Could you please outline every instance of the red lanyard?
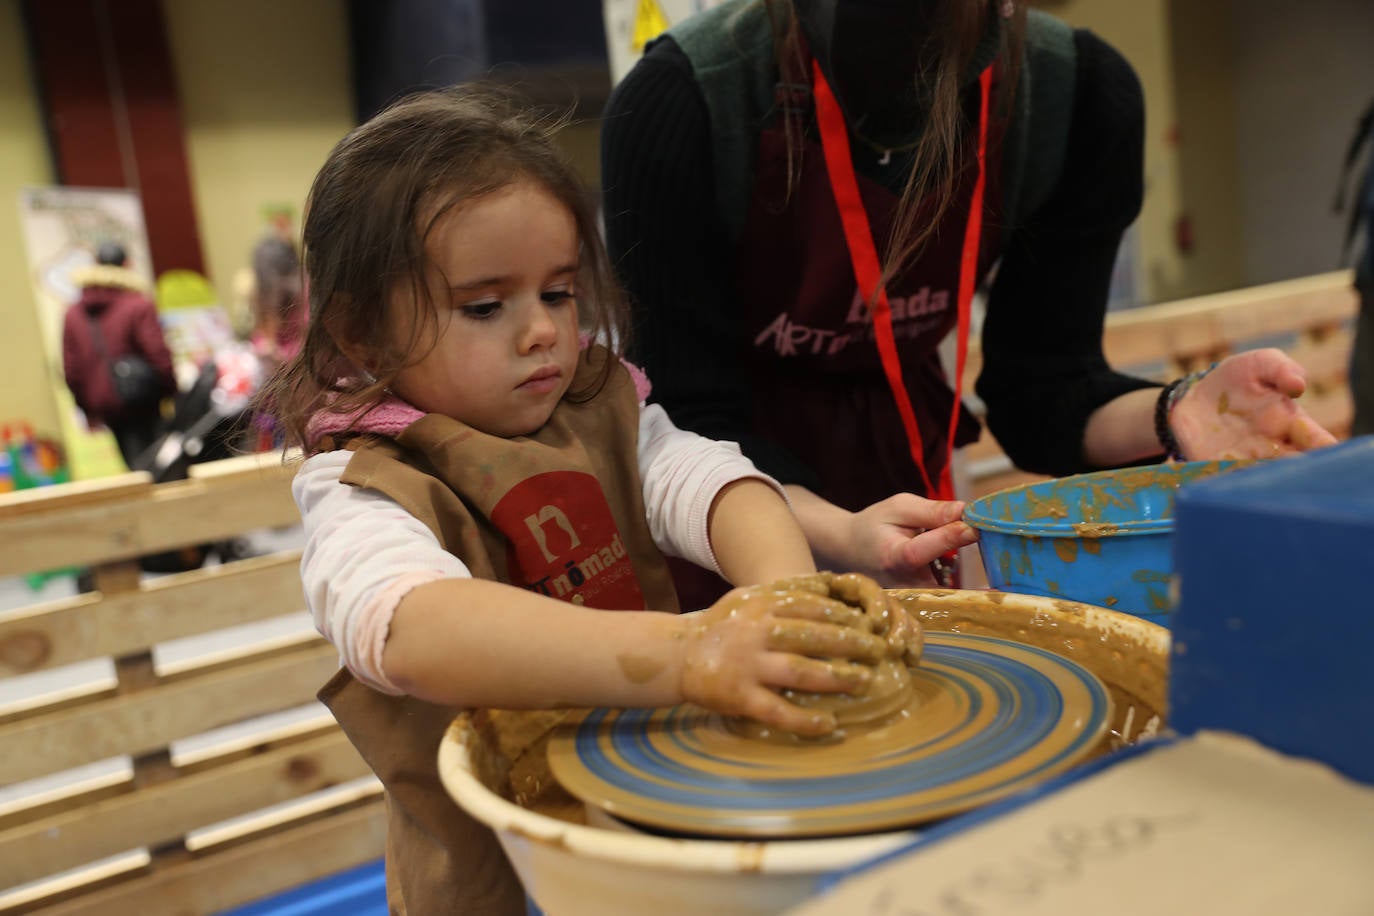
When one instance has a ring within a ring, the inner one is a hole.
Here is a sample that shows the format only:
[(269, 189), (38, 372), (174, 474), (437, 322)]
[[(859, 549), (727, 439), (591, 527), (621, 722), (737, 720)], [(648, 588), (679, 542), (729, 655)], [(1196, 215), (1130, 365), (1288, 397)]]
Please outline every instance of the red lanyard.
[(813, 90), (817, 118), (827, 170), (857, 282), (865, 301), (872, 304), (875, 337), (886, 378), (898, 405), (912, 457), (920, 473), (927, 494), (940, 499), (954, 499), (951, 465), (961, 405), (962, 384), (967, 352), (972, 297), (976, 280), (983, 207), (989, 100), (992, 71), (991, 65), (980, 76), (981, 96), (976, 178), (964, 235), (957, 297), (958, 321), (956, 375), (954, 385), (954, 402), (949, 425), (946, 461), (937, 486), (933, 486), (926, 467), (921, 433), (902, 376), (886, 289), (880, 285), (881, 270), (869, 222), (859, 191), (852, 162), (848, 133), (841, 110), (819, 66), (813, 61)]

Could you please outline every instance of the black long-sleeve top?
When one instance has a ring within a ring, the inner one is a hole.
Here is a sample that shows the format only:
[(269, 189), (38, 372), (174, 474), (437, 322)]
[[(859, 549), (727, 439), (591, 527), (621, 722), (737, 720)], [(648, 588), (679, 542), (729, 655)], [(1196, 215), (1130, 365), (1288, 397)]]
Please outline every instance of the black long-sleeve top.
[[(1132, 68), (1115, 50), (1090, 32), (1075, 31), (1077, 70), (1071, 123), (1060, 179), (1042, 206), (1006, 235), (1000, 267), (990, 291), (982, 338), (983, 368), (975, 389), (987, 407), (986, 420), (1001, 446), (1020, 468), (1057, 475), (1084, 471), (1083, 434), (1090, 413), (1118, 396), (1153, 383), (1116, 373), (1107, 364), (1100, 347), (1110, 278), (1122, 234), (1139, 213), (1143, 192), (1144, 97)], [(631, 297), (635, 318), (632, 356), (649, 372), (654, 396), (680, 426), (712, 437), (737, 441), (754, 463), (783, 482), (816, 487), (815, 474), (794, 455), (749, 429), (750, 401), (745, 372), (734, 356), (743, 314), (733, 287), (734, 258), (717, 212), (708, 112), (688, 59), (670, 37), (656, 43), (617, 88), (608, 104), (602, 137), (602, 172), (608, 245), (619, 276)]]

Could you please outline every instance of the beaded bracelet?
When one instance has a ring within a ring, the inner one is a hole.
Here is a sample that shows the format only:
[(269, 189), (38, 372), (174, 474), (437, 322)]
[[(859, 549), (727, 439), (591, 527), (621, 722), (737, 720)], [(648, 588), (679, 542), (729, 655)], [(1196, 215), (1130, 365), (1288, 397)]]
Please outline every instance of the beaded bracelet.
[(1188, 374), (1171, 382), (1162, 389), (1156, 402), (1154, 417), (1155, 433), (1160, 443), (1164, 446), (1166, 460), (1187, 460), (1182, 448), (1173, 434), (1169, 421), (1173, 409), (1186, 393), (1194, 384), (1216, 368), (1217, 362), (1207, 368)]

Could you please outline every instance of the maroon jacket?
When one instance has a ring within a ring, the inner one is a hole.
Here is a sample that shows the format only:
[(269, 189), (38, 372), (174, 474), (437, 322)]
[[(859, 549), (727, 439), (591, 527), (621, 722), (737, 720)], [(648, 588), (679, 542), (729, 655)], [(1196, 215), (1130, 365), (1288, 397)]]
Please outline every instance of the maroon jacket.
[[(174, 395), (177, 390), (171, 355), (162, 332), (155, 305), (150, 298), (130, 285), (119, 284), (120, 278), (106, 268), (99, 276), (100, 284), (83, 286), (80, 299), (69, 307), (65, 315), (63, 337), (64, 375), (76, 402), (92, 424), (108, 424), (133, 417), (117, 400), (108, 362), (125, 355), (139, 355), (146, 359), (160, 377), (164, 396)], [(107, 360), (102, 359), (92, 332), (91, 321), (98, 322), (104, 341)], [(157, 412), (156, 404), (137, 413)], [(119, 285), (105, 285), (108, 281)]]

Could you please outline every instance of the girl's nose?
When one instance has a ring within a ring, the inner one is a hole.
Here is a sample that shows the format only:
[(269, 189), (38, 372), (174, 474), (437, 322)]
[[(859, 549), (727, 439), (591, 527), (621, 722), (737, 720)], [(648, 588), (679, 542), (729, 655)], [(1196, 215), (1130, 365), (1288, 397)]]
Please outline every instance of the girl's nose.
[(537, 349), (546, 349), (552, 347), (557, 340), (558, 328), (550, 311), (543, 303), (539, 302), (534, 305), (529, 319), (522, 335), (522, 352), (528, 352)]

